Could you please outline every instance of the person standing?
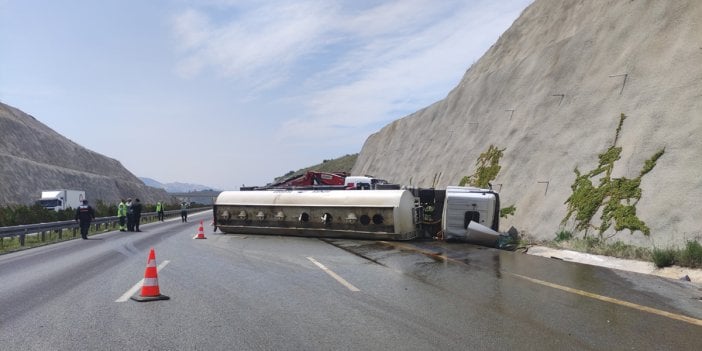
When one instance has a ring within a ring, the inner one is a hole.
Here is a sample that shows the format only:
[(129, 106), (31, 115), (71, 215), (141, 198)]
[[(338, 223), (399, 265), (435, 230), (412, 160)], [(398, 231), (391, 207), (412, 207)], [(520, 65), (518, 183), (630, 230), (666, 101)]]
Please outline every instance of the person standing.
[(87, 240), (88, 233), (91, 221), (96, 218), (95, 217), (94, 211), (92, 207), (88, 205), (88, 201), (83, 199), (83, 204), (79, 206), (76, 212), (75, 217), (75, 221), (79, 222), (81, 236), (83, 240)]
[(187, 207), (186, 202), (182, 202), (181, 205), (181, 218), (182, 222), (187, 222)]
[(142, 208), (142, 204), (141, 204), (139, 199), (137, 197), (134, 204), (132, 205), (134, 218), (134, 228), (136, 232), (141, 232), (139, 228), (141, 216)]
[(125, 230), (127, 211), (127, 206), (124, 199), (121, 199), (121, 201), (118, 206), (117, 217), (118, 215), (119, 223), (119, 227), (121, 232), (127, 231)]
[(131, 232), (134, 231), (134, 215), (132, 199), (128, 197), (126, 205), (127, 209), (127, 230)]
[(160, 200), (158, 201), (156, 205), (156, 210), (158, 218), (158, 220), (163, 222), (164, 220), (164, 207)]

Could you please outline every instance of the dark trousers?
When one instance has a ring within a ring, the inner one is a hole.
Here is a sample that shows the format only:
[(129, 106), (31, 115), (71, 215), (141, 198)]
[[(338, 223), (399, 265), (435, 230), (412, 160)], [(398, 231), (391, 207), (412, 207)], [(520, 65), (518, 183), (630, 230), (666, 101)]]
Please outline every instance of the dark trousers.
[(128, 214), (127, 217), (127, 230), (130, 231), (134, 231), (135, 222), (134, 219), (134, 215), (132, 214)]
[(164, 221), (164, 213), (163, 211), (159, 211), (158, 214), (158, 220), (160, 221)]
[(135, 215), (134, 218), (134, 225), (133, 223), (134, 228), (136, 231), (140, 231), (139, 227), (140, 223), (141, 216), (139, 215)]
[(83, 239), (87, 239), (90, 223), (89, 221), (81, 221), (80, 224), (80, 230), (81, 236)]
[(182, 210), (181, 212), (181, 216), (182, 222), (187, 222), (187, 212), (186, 210)]

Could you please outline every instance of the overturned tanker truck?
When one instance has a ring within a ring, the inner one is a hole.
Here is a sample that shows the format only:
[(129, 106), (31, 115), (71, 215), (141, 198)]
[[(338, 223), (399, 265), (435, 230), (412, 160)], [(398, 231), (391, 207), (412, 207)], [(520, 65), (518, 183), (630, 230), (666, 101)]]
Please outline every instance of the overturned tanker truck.
[(242, 234), (263, 234), (332, 238), (394, 240), (406, 240), (436, 238), (451, 241), (466, 241), (494, 247), (501, 236), (498, 232), (500, 203), (498, 194), (490, 189), (450, 186), (445, 189), (423, 188), (400, 189), (396, 186), (386, 186), (379, 189), (362, 190), (292, 189), (274, 189), (255, 191), (223, 191), (217, 198), (213, 207), (215, 230), (219, 228), (223, 233)]

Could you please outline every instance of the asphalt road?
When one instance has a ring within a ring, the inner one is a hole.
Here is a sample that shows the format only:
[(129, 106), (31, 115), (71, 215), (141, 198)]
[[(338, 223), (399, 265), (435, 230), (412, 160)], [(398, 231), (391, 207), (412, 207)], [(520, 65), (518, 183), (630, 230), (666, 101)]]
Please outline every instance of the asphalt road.
[[(90, 240), (75, 240), (0, 256), (0, 350), (453, 350), (699, 350), (702, 340), (702, 291), (683, 282), (462, 244), (434, 242), (382, 242), (212, 233), (212, 227), (205, 225), (206, 240), (193, 240), (201, 218), (208, 224), (210, 213), (191, 216), (188, 224), (178, 220), (142, 226), (143, 233), (112, 232), (95, 236)], [(159, 266), (158, 280), (161, 293), (170, 297), (168, 301), (134, 302), (127, 293), (143, 278), (149, 250), (153, 246)]]

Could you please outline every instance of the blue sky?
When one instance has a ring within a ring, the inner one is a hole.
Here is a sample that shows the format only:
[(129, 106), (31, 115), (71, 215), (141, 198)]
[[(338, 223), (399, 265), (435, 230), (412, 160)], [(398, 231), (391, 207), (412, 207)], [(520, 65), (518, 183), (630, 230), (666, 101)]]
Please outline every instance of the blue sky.
[(461, 0), (344, 1), (152, 0), (0, 0), (0, 101), (24, 111), (66, 137), (87, 148), (120, 161), (131, 173), (165, 182), (191, 182), (223, 189), (237, 189), (242, 185), (262, 185), (289, 171), (313, 165), (324, 160), (359, 152), (366, 138), (393, 120), (399, 119), (444, 98), (455, 87), (471, 64), (478, 60), (529, 4), (532, 0)]

